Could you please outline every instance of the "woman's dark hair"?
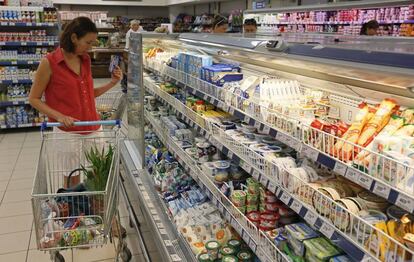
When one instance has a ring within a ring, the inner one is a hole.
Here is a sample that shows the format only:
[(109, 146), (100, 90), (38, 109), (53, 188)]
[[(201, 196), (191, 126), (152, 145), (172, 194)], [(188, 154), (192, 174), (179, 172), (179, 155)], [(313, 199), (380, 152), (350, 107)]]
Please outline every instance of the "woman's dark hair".
[(361, 28), (360, 35), (367, 35), (367, 30), (370, 29), (378, 29), (379, 27), (379, 23), (375, 20), (371, 20), (363, 24)]
[(213, 30), (218, 27), (225, 24), (227, 25), (228, 23), (228, 21), (226, 17), (220, 15), (216, 15), (214, 18), (212, 25), (213, 29)]
[(244, 25), (250, 26), (254, 26), (257, 27), (257, 23), (255, 19), (251, 18), (253, 19), (247, 19), (244, 21)]
[(62, 33), (60, 39), (60, 47), (64, 49), (66, 51), (71, 53), (75, 52), (75, 47), (72, 41), (71, 37), (74, 33), (76, 35), (78, 39), (79, 39), (85, 36), (86, 34), (91, 33), (98, 33), (97, 27), (96, 27), (95, 23), (90, 20), (89, 18), (85, 17), (77, 17), (67, 24), (65, 25)]

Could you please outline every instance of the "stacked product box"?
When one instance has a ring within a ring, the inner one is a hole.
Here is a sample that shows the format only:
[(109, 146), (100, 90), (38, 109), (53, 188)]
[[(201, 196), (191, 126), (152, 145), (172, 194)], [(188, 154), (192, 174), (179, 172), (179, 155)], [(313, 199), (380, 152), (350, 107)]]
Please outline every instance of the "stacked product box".
[(177, 57), (177, 69), (191, 75), (195, 77), (200, 77), (201, 68), (205, 66), (209, 66), (213, 64), (213, 61), (211, 56), (195, 54), (194, 53), (180, 52)]
[(200, 78), (203, 80), (216, 85), (219, 86), (223, 86), (225, 82), (230, 82), (239, 81), (243, 79), (243, 74), (239, 72), (241, 71), (241, 70), (239, 66), (232, 65), (228, 64), (214, 64), (210, 66), (203, 66), (200, 73), (201, 74)]

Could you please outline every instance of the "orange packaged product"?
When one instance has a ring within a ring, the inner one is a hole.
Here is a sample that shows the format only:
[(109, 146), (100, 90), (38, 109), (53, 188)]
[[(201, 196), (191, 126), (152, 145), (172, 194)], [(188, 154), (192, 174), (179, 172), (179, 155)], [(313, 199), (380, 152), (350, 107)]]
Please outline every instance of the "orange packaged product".
[(371, 142), (375, 135), (379, 133), (389, 121), (392, 113), (394, 113), (398, 108), (398, 107), (395, 101), (391, 99), (384, 99), (381, 103), (378, 109), (375, 114), (364, 127), (359, 138), (357, 142), (358, 145), (365, 147)]
[(333, 154), (343, 160), (346, 161), (352, 158), (354, 146), (345, 142), (356, 143), (360, 135), (363, 128), (373, 115), (374, 110), (369, 108), (369, 107), (366, 103), (362, 103), (359, 105), (360, 111), (356, 114), (355, 120), (349, 128), (344, 134), (341, 138), (344, 139), (338, 141), (334, 146), (333, 150)]

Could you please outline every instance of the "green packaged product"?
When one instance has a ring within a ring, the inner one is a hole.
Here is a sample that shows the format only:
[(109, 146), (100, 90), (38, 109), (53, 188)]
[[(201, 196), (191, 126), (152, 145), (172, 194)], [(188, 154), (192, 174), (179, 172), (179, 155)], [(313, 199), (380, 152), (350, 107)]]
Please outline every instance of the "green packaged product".
[(202, 253), (204, 254), (199, 254), (198, 257), (198, 261), (201, 262), (212, 262), (212, 260), (211, 260), (209, 255), (206, 253)]
[(227, 245), (231, 247), (237, 252), (239, 252), (241, 248), (241, 242), (239, 240), (235, 239), (232, 239), (228, 241)]
[(228, 255), (230, 256), (223, 256), (221, 261), (224, 262), (237, 262), (239, 261), (238, 258), (232, 255)]
[(242, 251), (240, 251), (237, 255), (238, 258), (240, 262), (252, 262), (253, 260), (253, 256), (251, 252), (246, 250)]
[(259, 193), (259, 187), (260, 187), (258, 182), (252, 178), (249, 178), (246, 180), (247, 184), (248, 192), (251, 194), (258, 195)]
[(219, 242), (212, 240), (213, 241), (209, 241), (205, 244), (206, 250), (207, 248), (207, 253), (212, 261), (216, 260), (218, 257), (220, 246)]
[(220, 253), (223, 257), (226, 256), (235, 255), (236, 251), (233, 247), (228, 246), (224, 246), (220, 249)]
[(303, 241), (306, 248), (306, 258), (310, 261), (327, 261), (332, 257), (339, 255), (341, 253), (330, 241), (323, 237), (319, 237), (311, 239)]
[(246, 200), (246, 205), (255, 205), (257, 206), (259, 202), (259, 195), (257, 194), (253, 194), (247, 193)]

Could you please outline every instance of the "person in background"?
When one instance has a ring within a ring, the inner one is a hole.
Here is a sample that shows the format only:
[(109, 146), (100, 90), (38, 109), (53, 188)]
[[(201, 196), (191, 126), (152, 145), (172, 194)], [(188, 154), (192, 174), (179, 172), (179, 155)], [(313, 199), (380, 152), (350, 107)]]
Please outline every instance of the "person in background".
[(224, 17), (220, 15), (216, 15), (214, 18), (212, 26), (213, 28), (213, 33), (226, 33), (228, 28), (228, 22), (227, 18)]
[(360, 34), (361, 35), (373, 36), (378, 34), (379, 24), (376, 20), (370, 20), (370, 21), (363, 24), (361, 29)]
[(256, 33), (257, 31), (257, 25), (256, 20), (252, 18), (253, 19), (246, 19), (244, 22), (243, 29), (244, 33)]
[(132, 32), (142, 32), (145, 30), (140, 26), (140, 22), (137, 20), (132, 20), (130, 23), (130, 28), (126, 34), (126, 44), (125, 49), (129, 49), (129, 41), (131, 33)]

